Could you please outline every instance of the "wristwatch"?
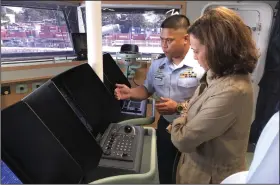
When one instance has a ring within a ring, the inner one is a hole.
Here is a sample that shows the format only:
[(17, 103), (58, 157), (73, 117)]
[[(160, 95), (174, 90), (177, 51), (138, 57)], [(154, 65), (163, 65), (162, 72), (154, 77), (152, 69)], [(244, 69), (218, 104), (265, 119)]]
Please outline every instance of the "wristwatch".
[(184, 107), (183, 107), (182, 103), (178, 103), (176, 108), (176, 112), (179, 114), (183, 111)]

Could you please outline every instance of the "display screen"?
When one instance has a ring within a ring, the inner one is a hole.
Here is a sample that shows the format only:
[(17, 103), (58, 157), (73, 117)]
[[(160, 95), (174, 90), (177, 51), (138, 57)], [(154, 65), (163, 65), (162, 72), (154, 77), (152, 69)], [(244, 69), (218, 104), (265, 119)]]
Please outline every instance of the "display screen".
[(72, 33), (72, 37), (74, 49), (77, 54), (81, 52), (83, 52), (87, 51), (87, 37), (86, 33)]

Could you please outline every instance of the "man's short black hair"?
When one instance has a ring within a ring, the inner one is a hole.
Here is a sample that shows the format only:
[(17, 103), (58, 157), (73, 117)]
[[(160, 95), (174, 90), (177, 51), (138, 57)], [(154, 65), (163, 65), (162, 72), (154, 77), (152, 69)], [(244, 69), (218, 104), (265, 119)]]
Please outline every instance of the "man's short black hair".
[(184, 15), (173, 15), (169, 17), (164, 20), (161, 25), (161, 28), (169, 28), (177, 30), (178, 29), (185, 29), (187, 30), (190, 25), (190, 22), (188, 18)]

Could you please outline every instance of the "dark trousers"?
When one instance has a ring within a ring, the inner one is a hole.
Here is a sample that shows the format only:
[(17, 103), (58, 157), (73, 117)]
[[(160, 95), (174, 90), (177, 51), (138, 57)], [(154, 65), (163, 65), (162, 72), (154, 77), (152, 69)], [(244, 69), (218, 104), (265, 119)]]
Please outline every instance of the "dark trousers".
[[(249, 143), (253, 143), (256, 144), (263, 130), (267, 123), (270, 119), (276, 112), (280, 110), (279, 100), (280, 98), (279, 90), (275, 92), (271, 92), (272, 86), (271, 88), (267, 87), (263, 88), (264, 87), (260, 87), (260, 89), (257, 102), (255, 115), (255, 119), (252, 124), (251, 127), (250, 134)], [(276, 86), (277, 81), (274, 78), (274, 81), (276, 81), (275, 86)], [(273, 78), (269, 80), (273, 81)], [(279, 83), (278, 87), (279, 89), (280, 85)]]
[(169, 122), (165, 120), (161, 115), (158, 122), (157, 133), (157, 146), (158, 164), (159, 178), (160, 184), (172, 184), (176, 183), (175, 180), (176, 171), (178, 162), (180, 156), (178, 151), (171, 141), (171, 136), (166, 130), (166, 128), (169, 124)]

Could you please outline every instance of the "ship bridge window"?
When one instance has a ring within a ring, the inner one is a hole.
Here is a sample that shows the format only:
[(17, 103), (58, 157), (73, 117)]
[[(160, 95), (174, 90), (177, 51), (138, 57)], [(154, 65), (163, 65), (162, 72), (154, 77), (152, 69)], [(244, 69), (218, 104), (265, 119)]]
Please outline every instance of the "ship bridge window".
[[(126, 7), (122, 4), (122, 8), (111, 5), (102, 5), (102, 39), (103, 51), (109, 53), (113, 55), (117, 52), (119, 52), (120, 48), (123, 44), (135, 44), (139, 46), (139, 50), (142, 54), (142, 58), (150, 59), (152, 54), (158, 54), (162, 53), (160, 38), (160, 28), (161, 24), (168, 16), (176, 14), (180, 14), (180, 6), (159, 6), (141, 7), (137, 7), (137, 5), (134, 7)], [(85, 7), (81, 7), (81, 10), (83, 19), (84, 31), (86, 31), (86, 16)]]
[[(77, 14), (77, 6), (73, 7), (54, 5), (42, 6), (27, 4), (22, 4), (21, 6), (1, 5), (1, 54), (5, 61), (16, 61), (21, 60), (24, 58), (40, 58), (49, 57), (54, 58), (54, 56), (73, 56), (74, 54), (69, 28), (71, 29), (71, 21), (69, 17)], [(36, 4), (36, 1), (31, 3)]]

